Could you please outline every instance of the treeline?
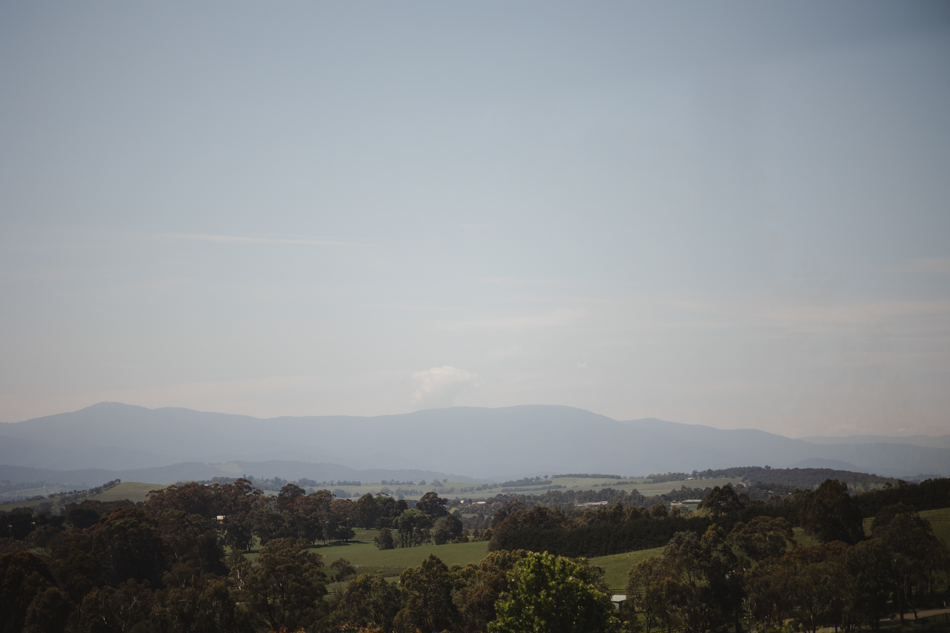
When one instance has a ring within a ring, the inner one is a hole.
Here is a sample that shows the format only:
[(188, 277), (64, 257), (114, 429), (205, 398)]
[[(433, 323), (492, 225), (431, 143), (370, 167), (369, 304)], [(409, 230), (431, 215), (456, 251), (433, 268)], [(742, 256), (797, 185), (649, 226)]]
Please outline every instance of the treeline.
[(19, 494), (24, 490), (33, 490), (39, 488), (43, 488), (49, 485), (47, 481), (29, 482), (12, 482), (8, 480), (2, 480), (0, 483), (0, 505), (33, 500), (44, 497), (41, 495), (29, 497)]
[[(391, 525), (406, 547), (417, 543), (421, 525), (433, 520), (435, 542), (462, 536), (460, 521), (446, 510), (447, 501), (430, 492), (409, 509), (406, 502), (366, 494), (357, 502), (335, 499), (326, 490), (308, 494), (293, 484), (286, 484), (277, 497), (268, 497), (241, 478), (232, 484), (204, 485), (193, 483), (152, 492), (144, 503), (84, 501), (70, 505), (57, 515), (20, 508), (0, 515), (0, 631), (191, 633), (290, 631), (354, 631), (366, 627), (398, 632), (481, 631), (494, 616), (494, 603), (507, 584), (507, 573), (526, 553), (498, 553), (479, 564), (450, 570), (435, 557), (402, 574), (399, 587), (378, 575), (358, 577), (352, 565), (341, 558), (325, 567), (319, 556), (307, 550), (314, 538), (326, 537), (333, 524)], [(253, 564), (240, 553), (247, 537), (246, 529), (264, 542)], [(345, 590), (328, 596), (329, 581), (349, 582)], [(225, 557), (225, 543), (234, 545), (231, 557)]]
[[(625, 631), (679, 630), (702, 633), (755, 625), (756, 631), (785, 626), (791, 619), (810, 630), (825, 626), (848, 630), (890, 614), (929, 606), (949, 596), (935, 580), (950, 569), (948, 550), (907, 501), (916, 500), (924, 507), (950, 506), (950, 480), (935, 480), (854, 495), (838, 480), (767, 502), (756, 501), (727, 485), (710, 490), (694, 517), (658, 504), (648, 510), (627, 503), (571, 512), (510, 500), (495, 512), (491, 554), (478, 564), (450, 568), (433, 555), (391, 583), (380, 575), (361, 575), (343, 558), (326, 565), (303, 539), (279, 531), (301, 529), (299, 521), (384, 525), (411, 546), (425, 523), (451, 525), (447, 501), (430, 492), (411, 508), (404, 502), (366, 494), (357, 501), (335, 499), (327, 490), (311, 493), (287, 483), (276, 497), (268, 497), (244, 479), (230, 484), (190, 484), (153, 492), (145, 503), (84, 501), (67, 506), (59, 515), (20, 509), (0, 515), (0, 631), (31, 631), (170, 633), (262, 633), (266, 631), (376, 631), (382, 633), (512, 633), (530, 629), (521, 618), (542, 613), (555, 621), (588, 621), (588, 630), (619, 633), (623, 619)], [(590, 549), (608, 551), (634, 525), (641, 543), (666, 537), (664, 553), (635, 565), (628, 575), (626, 604), (616, 616), (611, 613), (601, 571), (561, 557), (498, 547), (503, 540), (509, 548), (528, 526), (548, 540), (529, 543), (538, 548), (561, 544), (571, 554), (583, 551), (582, 541), (591, 541)], [(255, 516), (281, 522), (251, 563), (237, 549), (227, 558), (224, 547), (234, 520), (242, 516), (253, 525)], [(791, 536), (794, 521), (823, 544), (812, 547), (794, 546)], [(875, 508), (869, 539), (862, 532), (863, 511)], [(349, 583), (338, 592), (329, 592), (332, 580)]]
[(895, 486), (888, 483), (881, 489), (865, 493), (854, 495), (854, 500), (862, 516), (869, 517), (874, 516), (886, 507), (901, 503), (913, 506), (920, 511), (950, 507), (950, 478), (935, 478), (926, 480), (916, 484), (899, 481)]
[[(374, 524), (380, 529), (380, 534), (374, 539), (378, 549), (391, 549), (399, 547), (411, 547), (430, 542), (439, 545), (451, 542), (469, 542), (469, 532), (458, 517), (448, 512), (447, 507), (448, 501), (433, 492), (429, 492), (407, 509), (393, 519), (377, 519)], [(369, 494), (362, 496), (358, 503), (365, 503), (370, 507), (375, 499)]]
[[(599, 619), (598, 631), (618, 633), (600, 571), (587, 565), (521, 551), (492, 553), (479, 563), (450, 567), (431, 554), (421, 565), (404, 570), (395, 584), (378, 574), (356, 575), (354, 567), (342, 558), (327, 565), (300, 540), (277, 538), (264, 545), (253, 563), (238, 555), (225, 558), (212, 524), (195, 515), (156, 513), (147, 501), (143, 508), (117, 508), (85, 530), (69, 526), (33, 535), (26, 542), (3, 543), (6, 553), (0, 554), (0, 625), (4, 631), (64, 631), (68, 633), (262, 633), (274, 631), (412, 633), (475, 633), (488, 630), (511, 633), (522, 629), (504, 625), (505, 618), (518, 614), (518, 600), (504, 597), (509, 593), (533, 599), (535, 569), (552, 570), (549, 586), (567, 595), (556, 607), (564, 618), (581, 609)], [(333, 581), (346, 582), (345, 588), (331, 593), (328, 586)]]
[(682, 487), (678, 490), (672, 490), (668, 493), (658, 495), (644, 496), (635, 489), (629, 492), (612, 488), (591, 489), (587, 490), (563, 489), (548, 490), (539, 495), (522, 494), (501, 494), (485, 500), (486, 506), (493, 512), (509, 501), (517, 500), (529, 509), (535, 505), (558, 507), (566, 511), (578, 505), (602, 502), (613, 504), (632, 505), (650, 507), (657, 504), (667, 504), (695, 498), (702, 498), (708, 489)]
[[(6, 505), (25, 502), (23, 501), (41, 501), (47, 499), (50, 501), (38, 505), (39, 508), (51, 508), (55, 505), (64, 505), (100, 494), (120, 484), (122, 479), (117, 479), (105, 483), (99, 486), (87, 489), (80, 489), (63, 492), (52, 493), (45, 495), (35, 495), (28, 498), (20, 498), (3, 502), (1, 505)], [(23, 487), (26, 484), (16, 484)], [(42, 486), (47, 484), (36, 484)]]
[(690, 518), (678, 512), (669, 513), (665, 505), (657, 504), (651, 510), (633, 505), (623, 506), (619, 504), (585, 511), (580, 514), (568, 514), (557, 508), (552, 509), (538, 504), (528, 511), (516, 500), (500, 511), (493, 521), (489, 551), (520, 549), (538, 552), (545, 552), (575, 558), (581, 557), (588, 558), (664, 546), (676, 532), (689, 531), (701, 534), (713, 523), (709, 517)]
[[(719, 490), (717, 522), (699, 536), (694, 530), (678, 532), (660, 555), (640, 562), (630, 570), (626, 588), (628, 617), (635, 616), (648, 631), (654, 628), (702, 633), (727, 627), (742, 631), (742, 622), (756, 623), (756, 630), (784, 630), (793, 621), (797, 630), (815, 631), (822, 627), (848, 631), (864, 625), (877, 629), (881, 618), (942, 604), (949, 592), (936, 581), (950, 569), (950, 555), (927, 521), (920, 518), (916, 508), (900, 503), (883, 507), (873, 516), (870, 538), (864, 535), (858, 499), (864, 495), (850, 496), (843, 482), (828, 480), (815, 489), (798, 495), (798, 522), (822, 544), (810, 547), (798, 546), (793, 540), (790, 521), (761, 515), (748, 522), (734, 521), (742, 511), (734, 497)], [(722, 529), (720, 520), (733, 518), (732, 529)]]
[(501, 492), (504, 493), (523, 491), (527, 492), (532, 491), (543, 491), (559, 489), (564, 489), (565, 485), (555, 484), (547, 484), (537, 485), (537, 484), (532, 487), (522, 486), (506, 488), (502, 488)]
[[(660, 546), (676, 532), (685, 531), (701, 535), (713, 521), (728, 531), (735, 522), (748, 522), (759, 516), (784, 519), (794, 526), (801, 525), (801, 515), (817, 495), (817, 491), (796, 489), (789, 497), (771, 493), (767, 501), (750, 497), (745, 488), (734, 488), (730, 484), (705, 491), (695, 516), (688, 515), (677, 505), (669, 512), (666, 503), (670, 497), (692, 498), (699, 490), (684, 488), (663, 496), (647, 510), (646, 499), (639, 495), (625, 494), (621, 491), (597, 490), (603, 497), (610, 496), (608, 505), (580, 510), (557, 504), (542, 504), (538, 499), (529, 507), (522, 498), (512, 499), (493, 514), (490, 550), (521, 549), (549, 552), (567, 556), (595, 557)], [(847, 485), (839, 481), (858, 519), (874, 516), (883, 508), (903, 502), (921, 510), (950, 507), (950, 479), (936, 479), (914, 484), (905, 484), (847, 496)], [(766, 483), (760, 491), (764, 494), (777, 487)], [(559, 496), (553, 491), (549, 497), (554, 499)]]
[(649, 475), (648, 479), (655, 483), (693, 479), (704, 479), (721, 478), (738, 479), (747, 484), (766, 482), (800, 488), (815, 488), (828, 479), (836, 479), (847, 484), (854, 490), (868, 490), (873, 486), (879, 486), (888, 483), (896, 485), (899, 479), (865, 473), (823, 468), (796, 468), (788, 469), (753, 466), (745, 466), (720, 469), (695, 470), (690, 474), (679, 472)]

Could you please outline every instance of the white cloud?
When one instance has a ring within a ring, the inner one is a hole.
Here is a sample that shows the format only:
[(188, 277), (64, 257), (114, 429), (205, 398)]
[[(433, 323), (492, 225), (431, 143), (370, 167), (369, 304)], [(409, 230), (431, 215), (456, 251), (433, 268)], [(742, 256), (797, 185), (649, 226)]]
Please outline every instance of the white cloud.
[(183, 240), (235, 244), (284, 244), (330, 246), (338, 246), (349, 245), (349, 242), (338, 240), (303, 238), (277, 238), (206, 234), (164, 234), (160, 237)]
[(422, 408), (436, 408), (453, 406), (456, 399), (465, 393), (472, 390), (478, 386), (478, 376), (470, 372), (449, 366), (444, 366), (413, 373), (412, 378), (417, 387), (416, 391), (412, 394), (410, 400), (413, 405)]

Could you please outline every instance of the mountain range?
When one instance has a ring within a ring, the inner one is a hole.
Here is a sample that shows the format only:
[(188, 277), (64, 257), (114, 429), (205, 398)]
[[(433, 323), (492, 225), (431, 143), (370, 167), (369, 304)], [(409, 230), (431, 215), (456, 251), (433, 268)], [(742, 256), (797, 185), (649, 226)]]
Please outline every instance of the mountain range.
[(580, 409), (561, 406), (531, 405), (492, 409), (465, 407), (424, 410), (406, 414), (369, 417), (340, 416), (259, 418), (175, 408), (150, 409), (117, 403), (101, 403), (84, 409), (0, 426), (0, 479), (38, 481), (72, 481), (92, 485), (116, 478), (154, 483), (246, 474), (262, 477), (375, 480), (406, 474), (405, 480), (438, 478), (498, 480), (528, 475), (579, 472), (632, 475), (753, 465), (777, 467), (825, 467), (904, 477), (927, 473), (950, 476), (950, 436), (927, 438), (858, 437), (793, 439), (757, 430), (725, 430), (653, 419), (619, 421)]

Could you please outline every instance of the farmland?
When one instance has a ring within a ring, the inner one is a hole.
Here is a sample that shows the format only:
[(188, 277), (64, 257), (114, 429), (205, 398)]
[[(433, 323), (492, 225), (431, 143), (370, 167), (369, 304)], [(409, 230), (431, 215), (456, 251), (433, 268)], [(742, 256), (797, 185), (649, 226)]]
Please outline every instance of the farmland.
[(324, 486), (335, 491), (341, 491), (351, 497), (358, 497), (368, 493), (375, 495), (380, 492), (391, 494), (402, 493), (406, 498), (413, 499), (420, 497), (432, 489), (442, 497), (450, 499), (459, 499), (484, 500), (502, 493), (534, 495), (542, 494), (550, 490), (571, 491), (594, 490), (608, 488), (629, 493), (635, 490), (645, 496), (659, 495), (684, 486), (688, 488), (702, 488), (720, 486), (729, 483), (736, 483), (739, 479), (722, 477), (698, 480), (684, 480), (655, 483), (644, 477), (632, 477), (623, 479), (588, 477), (551, 477), (529, 485), (512, 486), (501, 483), (483, 482), (479, 483), (463, 482), (445, 482), (440, 486), (435, 487), (415, 484), (392, 484), (330, 485)]

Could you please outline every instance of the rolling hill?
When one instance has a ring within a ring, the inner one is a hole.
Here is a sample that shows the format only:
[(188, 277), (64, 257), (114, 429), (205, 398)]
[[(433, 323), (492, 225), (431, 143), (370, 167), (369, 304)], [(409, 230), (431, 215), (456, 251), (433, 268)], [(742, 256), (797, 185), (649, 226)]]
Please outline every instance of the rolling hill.
[[(258, 418), (174, 408), (149, 409), (116, 403), (101, 403), (81, 410), (0, 426), (0, 465), (60, 471), (109, 471), (86, 476), (126, 479), (157, 481), (218, 476), (225, 463), (232, 477), (247, 463), (272, 463), (265, 470), (299, 473), (298, 477), (340, 479), (343, 471), (428, 471), (419, 479), (447, 474), (457, 482), (463, 476), (498, 479), (561, 472), (603, 472), (621, 475), (645, 475), (652, 472), (690, 471), (745, 465), (795, 467), (800, 464), (832, 463), (852, 465), (856, 470), (891, 476), (911, 476), (923, 473), (950, 475), (950, 448), (889, 442), (822, 443), (788, 438), (758, 430), (724, 430), (652, 419), (620, 421), (575, 408), (537, 405), (493, 409), (464, 407), (425, 410), (407, 414), (370, 417), (345, 416)], [(183, 462), (189, 463), (189, 472), (208, 474), (181, 476)], [(0, 469), (0, 479), (14, 476), (11, 469)], [(277, 469), (273, 462), (295, 462)], [(351, 477), (371, 481), (365, 474)]]

